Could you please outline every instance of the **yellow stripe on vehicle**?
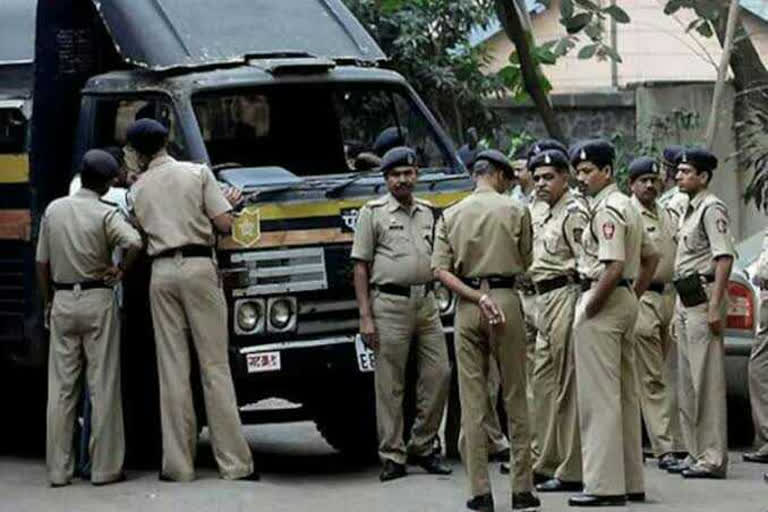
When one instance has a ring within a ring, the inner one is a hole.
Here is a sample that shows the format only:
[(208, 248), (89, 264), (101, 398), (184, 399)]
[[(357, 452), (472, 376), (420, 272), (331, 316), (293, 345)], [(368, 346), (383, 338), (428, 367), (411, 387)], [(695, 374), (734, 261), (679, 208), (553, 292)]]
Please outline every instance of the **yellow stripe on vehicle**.
[(25, 183), (29, 181), (29, 160), (27, 154), (0, 154), (0, 183)]
[[(312, 202), (267, 203), (262, 205), (254, 205), (259, 208), (261, 220), (275, 220), (330, 216), (339, 215), (343, 208), (359, 208), (373, 198), (367, 198), (344, 200), (331, 200)], [(469, 191), (461, 191), (442, 194), (417, 195), (417, 197), (427, 200), (436, 206), (446, 207), (460, 200), (467, 195)]]

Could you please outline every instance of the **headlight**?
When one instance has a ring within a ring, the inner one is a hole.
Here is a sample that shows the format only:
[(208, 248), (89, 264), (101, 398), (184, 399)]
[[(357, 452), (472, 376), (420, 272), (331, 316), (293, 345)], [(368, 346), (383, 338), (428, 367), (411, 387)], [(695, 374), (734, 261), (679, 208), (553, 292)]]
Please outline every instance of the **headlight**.
[(250, 334), (263, 331), (264, 325), (264, 304), (263, 300), (250, 300), (238, 301), (235, 306), (235, 313), (236, 317), (235, 330), (236, 334)]
[(295, 327), (296, 321), (296, 299), (292, 297), (280, 297), (278, 298), (273, 298), (268, 301), (269, 330), (275, 332), (282, 332), (290, 330)]
[(447, 288), (441, 284), (436, 284), (434, 291), (435, 296), (438, 308), (441, 315), (449, 314), (452, 310), (454, 304), (453, 295), (451, 291)]

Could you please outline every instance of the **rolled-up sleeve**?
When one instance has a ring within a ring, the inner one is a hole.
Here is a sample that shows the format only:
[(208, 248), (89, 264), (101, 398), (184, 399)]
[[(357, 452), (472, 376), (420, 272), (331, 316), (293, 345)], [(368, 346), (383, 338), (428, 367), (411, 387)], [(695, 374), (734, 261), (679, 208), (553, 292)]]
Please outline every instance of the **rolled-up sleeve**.
[(213, 219), (233, 209), (221, 189), (212, 172), (207, 166), (202, 166), (203, 196), (204, 209), (208, 218)]
[(448, 235), (445, 218), (444, 216), (439, 219), (437, 224), (433, 251), (431, 259), (431, 266), (433, 273), (437, 270), (444, 270), (453, 271), (454, 256)]
[(43, 263), (49, 262), (50, 255), (48, 231), (48, 217), (46, 212), (41, 219), (36, 251), (36, 261)]
[(355, 227), (355, 231), (351, 255), (352, 259), (368, 262), (372, 262), (374, 255), (375, 244), (373, 220), (373, 211), (368, 207), (364, 206), (360, 211)]

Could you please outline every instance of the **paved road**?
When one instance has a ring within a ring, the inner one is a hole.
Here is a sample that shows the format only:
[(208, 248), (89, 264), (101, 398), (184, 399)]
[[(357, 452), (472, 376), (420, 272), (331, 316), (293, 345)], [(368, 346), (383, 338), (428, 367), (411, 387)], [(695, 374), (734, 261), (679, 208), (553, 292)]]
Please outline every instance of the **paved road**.
[[(172, 484), (158, 482), (156, 472), (129, 472), (129, 482), (100, 488), (78, 481), (66, 488), (53, 489), (46, 486), (44, 462), (40, 460), (0, 457), (0, 512), (76, 511), (82, 512), (131, 511), (147, 512), (172, 510), (197, 511), (223, 511), (403, 512), (464, 511), (466, 477), (460, 464), (456, 463), (452, 477), (436, 477), (420, 474), (416, 467), (407, 478), (380, 485), (377, 479), (378, 467), (357, 467), (344, 461), (323, 442), (311, 423), (247, 427), (247, 435), (263, 469), (262, 482), (228, 482), (219, 479), (210, 459), (210, 449), (205, 441), (200, 447), (202, 465), (196, 483)], [(651, 503), (604, 509), (658, 512), (768, 512), (768, 485), (762, 481), (762, 474), (768, 467), (742, 463), (738, 452), (733, 452), (729, 479), (724, 481), (685, 481), (658, 471), (649, 461), (646, 468), (647, 492)], [(494, 469), (493, 485), (496, 492), (497, 510), (509, 510), (507, 480)], [(564, 494), (543, 496), (543, 511), (569, 511)]]

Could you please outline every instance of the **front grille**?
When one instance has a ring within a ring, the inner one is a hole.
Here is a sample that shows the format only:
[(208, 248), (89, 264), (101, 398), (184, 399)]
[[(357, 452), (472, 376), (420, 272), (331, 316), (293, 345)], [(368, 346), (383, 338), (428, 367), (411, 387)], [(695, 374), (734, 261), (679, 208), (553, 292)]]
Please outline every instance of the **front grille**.
[(233, 289), (231, 294), (234, 298), (292, 293), (328, 289), (324, 251), (322, 247), (305, 248), (284, 250), (243, 252), (232, 254), (230, 260), (234, 267), (230, 271), (247, 272), (247, 286)]
[(359, 325), (357, 302), (353, 300), (340, 300), (334, 299), (303, 301), (299, 298), (297, 334), (301, 336), (308, 335), (343, 333), (356, 332)]

